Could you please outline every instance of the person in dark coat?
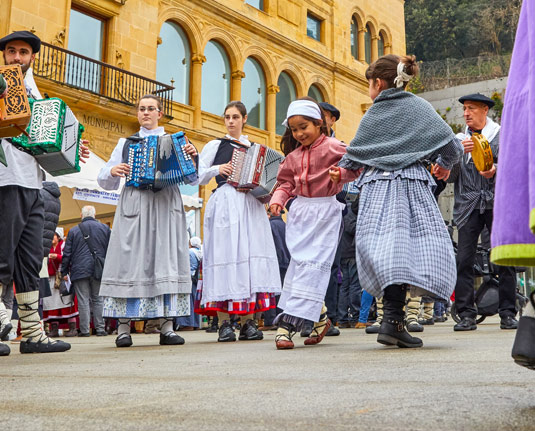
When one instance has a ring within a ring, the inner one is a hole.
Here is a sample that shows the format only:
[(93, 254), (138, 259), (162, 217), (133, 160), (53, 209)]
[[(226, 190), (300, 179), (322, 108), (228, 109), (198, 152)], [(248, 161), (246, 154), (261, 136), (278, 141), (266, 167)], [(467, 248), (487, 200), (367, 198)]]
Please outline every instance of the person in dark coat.
[[(269, 220), (275, 246), (281, 279), (281, 284), (284, 284), (284, 280), (289, 264), (291, 257), (286, 245), (286, 225), (281, 215), (275, 216), (268, 211)], [(282, 310), (278, 308), (264, 312), (264, 326), (258, 329), (263, 330), (273, 330), (277, 329), (277, 326), (273, 324), (275, 318)], [(278, 301), (279, 295), (277, 295), (277, 303)], [(281, 210), (281, 214), (285, 213)]]
[[(96, 212), (94, 206), (84, 206), (81, 211), (82, 222), (69, 231), (63, 254), (61, 272), (65, 277), (69, 274), (78, 302), (78, 307), (80, 318), (80, 331), (79, 336), (86, 337), (90, 336), (90, 316), (92, 308), (95, 329), (97, 337), (107, 335), (105, 328), (103, 316), (103, 299), (100, 295), (100, 279), (94, 278), (94, 260), (87, 242), (89, 241), (97, 256), (105, 259), (111, 232), (110, 227), (94, 219)], [(88, 237), (86, 242), (82, 230)]]
[(348, 210), (344, 218), (344, 227), (339, 246), (341, 250), (340, 254), (341, 258), (340, 262), (340, 266), (342, 273), (342, 283), (340, 287), (338, 302), (338, 317), (339, 327), (346, 328), (354, 327), (358, 320), (360, 309), (360, 301), (362, 290), (359, 281), (356, 262), (355, 240), (356, 220), (356, 215), (348, 204), (347, 208)]

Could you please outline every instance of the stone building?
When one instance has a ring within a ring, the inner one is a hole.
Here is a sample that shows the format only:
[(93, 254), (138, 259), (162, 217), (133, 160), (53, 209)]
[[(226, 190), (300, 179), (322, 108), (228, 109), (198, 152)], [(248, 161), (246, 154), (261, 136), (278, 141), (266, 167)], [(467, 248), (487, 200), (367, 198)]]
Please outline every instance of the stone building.
[[(133, 102), (144, 93), (155, 92), (164, 98), (165, 110), (164, 125), (169, 132), (184, 130), (199, 150), (207, 141), (225, 135), (222, 117), (224, 106), (231, 100), (242, 99), (250, 112), (247, 133), (251, 140), (277, 148), (287, 107), (291, 100), (307, 95), (336, 105), (342, 113), (335, 129), (338, 138), (347, 142), (353, 137), (359, 122), (370, 102), (364, 73), (368, 64), (382, 53), (405, 53), (404, 0), (33, 0), (2, 0), (0, 11), (0, 33), (4, 35), (15, 30), (31, 30), (45, 42), (34, 66), (37, 84), (43, 93), (64, 99), (86, 128), (86, 135), (94, 152), (104, 159), (108, 158), (118, 139), (138, 130)], [(199, 191), (200, 197), (207, 198), (212, 187), (206, 186)]]

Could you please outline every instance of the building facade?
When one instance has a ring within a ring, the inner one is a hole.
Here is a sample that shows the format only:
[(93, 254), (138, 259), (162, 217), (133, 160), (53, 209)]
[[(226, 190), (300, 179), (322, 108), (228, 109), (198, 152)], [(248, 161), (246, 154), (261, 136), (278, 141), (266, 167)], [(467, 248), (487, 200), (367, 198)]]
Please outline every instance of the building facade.
[[(243, 100), (249, 111), (249, 121), (245, 131), (251, 140), (277, 148), (287, 107), (292, 99), (309, 95), (319, 101), (326, 101), (340, 108), (341, 118), (335, 128), (338, 138), (347, 142), (353, 137), (362, 116), (369, 105), (368, 84), (364, 76), (368, 64), (384, 53), (405, 54), (404, 0), (34, 0), (3, 0), (0, 12), (0, 33), (4, 35), (15, 30), (32, 30), (46, 43), (35, 64), (36, 80), (41, 92), (64, 99), (85, 126), (92, 150), (106, 160), (119, 139), (138, 130), (134, 101), (148, 91), (164, 96), (165, 108), (164, 125), (169, 132), (184, 130), (200, 151), (205, 142), (225, 134), (222, 117), (224, 106), (231, 100)], [(201, 187), (200, 197), (207, 198), (212, 187)]]

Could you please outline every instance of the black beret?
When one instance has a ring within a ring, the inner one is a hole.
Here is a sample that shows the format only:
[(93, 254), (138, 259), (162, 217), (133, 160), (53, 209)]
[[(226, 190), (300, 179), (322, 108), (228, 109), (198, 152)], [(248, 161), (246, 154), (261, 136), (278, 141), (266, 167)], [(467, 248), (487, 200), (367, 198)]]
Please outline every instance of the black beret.
[(41, 41), (39, 37), (29, 31), (16, 31), (0, 39), (0, 51), (4, 51), (7, 43), (12, 41), (19, 40), (23, 41), (29, 44), (32, 48), (33, 54), (38, 53), (41, 45)]
[(493, 107), (495, 103), (492, 99), (482, 94), (478, 93), (474, 94), (472, 94), (461, 97), (459, 100), (460, 103), (464, 103), (466, 101), (471, 101), (480, 102), (486, 104), (489, 108), (489, 109)]
[(324, 111), (328, 111), (329, 112), (335, 117), (336, 121), (338, 121), (340, 117), (340, 111), (334, 106), (326, 102), (320, 102), (319, 105)]

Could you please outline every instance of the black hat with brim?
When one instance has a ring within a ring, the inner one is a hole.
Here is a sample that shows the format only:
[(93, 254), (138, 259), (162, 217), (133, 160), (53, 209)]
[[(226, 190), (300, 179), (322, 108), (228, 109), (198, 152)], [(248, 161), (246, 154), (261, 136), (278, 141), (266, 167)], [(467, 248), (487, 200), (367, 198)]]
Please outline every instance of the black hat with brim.
[(14, 41), (18, 40), (23, 41), (27, 43), (31, 46), (33, 53), (34, 54), (39, 52), (41, 44), (41, 39), (29, 31), (16, 31), (0, 39), (0, 51), (4, 51), (8, 43)]
[(340, 117), (340, 111), (334, 106), (326, 102), (320, 102), (319, 105), (324, 111), (328, 111), (329, 112), (335, 117), (336, 121), (338, 121)]
[(482, 103), (486, 104), (489, 108), (489, 109), (493, 107), (495, 104), (494, 100), (482, 94), (478, 93), (474, 94), (472, 94), (461, 97), (459, 100), (460, 103), (463, 103), (467, 101), (473, 101)]

